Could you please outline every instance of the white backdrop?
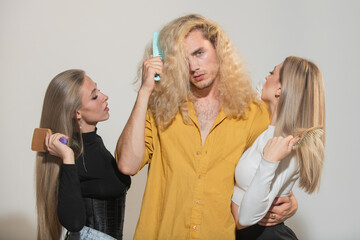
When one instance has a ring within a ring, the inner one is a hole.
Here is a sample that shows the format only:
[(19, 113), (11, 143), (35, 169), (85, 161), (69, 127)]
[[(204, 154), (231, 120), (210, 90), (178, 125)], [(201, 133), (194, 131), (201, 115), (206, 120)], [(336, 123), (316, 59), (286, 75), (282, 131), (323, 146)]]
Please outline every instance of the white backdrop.
[[(70, 68), (80, 68), (86, 70), (88, 74), (109, 97), (110, 119), (98, 125), (100, 134), (109, 150), (113, 152), (117, 140), (131, 111), (136, 95), (132, 83), (145, 46), (152, 39), (152, 33), (174, 18), (190, 13), (199, 13), (219, 23), (229, 35), (248, 63), (254, 84), (265, 77), (267, 72), (289, 55), (297, 55), (314, 61), (321, 69), (325, 80), (327, 117), (327, 143), (326, 160), (320, 192), (309, 196), (296, 188), (294, 191), (299, 203), (298, 213), (288, 222), (300, 239), (359, 239), (359, 175), (360, 159), (355, 148), (360, 148), (359, 79), (360, 31), (359, 0), (311, 0), (303, 1), (281, 0), (236, 1), (190, 0), (175, 1), (145, 0), (138, 1), (104, 0), (0, 0), (0, 127), (1, 131), (0, 150), (0, 187), (1, 191), (0, 218), (0, 239), (36, 239), (36, 218), (34, 186), (34, 171), (35, 153), (30, 150), (33, 128), (38, 126), (44, 93), (49, 82), (57, 73)], [(146, 177), (146, 169), (132, 179), (133, 183), (128, 193), (125, 221), (124, 239), (132, 239), (140, 208)]]

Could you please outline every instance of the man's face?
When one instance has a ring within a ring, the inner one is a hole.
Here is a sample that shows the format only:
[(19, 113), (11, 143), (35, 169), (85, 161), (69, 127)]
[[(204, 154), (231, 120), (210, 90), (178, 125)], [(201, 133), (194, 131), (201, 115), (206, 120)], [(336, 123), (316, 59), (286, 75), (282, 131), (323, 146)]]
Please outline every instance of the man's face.
[(203, 38), (201, 30), (194, 30), (189, 33), (185, 40), (187, 55), (189, 63), (189, 76), (191, 85), (198, 90), (202, 90), (212, 86), (215, 81), (218, 77), (219, 67), (216, 51), (214, 47), (209, 40)]

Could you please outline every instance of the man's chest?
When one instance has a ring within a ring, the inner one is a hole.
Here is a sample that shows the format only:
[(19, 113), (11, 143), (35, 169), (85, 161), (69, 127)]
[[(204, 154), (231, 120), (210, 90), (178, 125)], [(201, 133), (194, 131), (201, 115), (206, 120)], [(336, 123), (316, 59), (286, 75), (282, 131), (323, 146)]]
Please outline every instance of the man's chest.
[(221, 107), (218, 103), (207, 103), (209, 104), (205, 104), (199, 105), (201, 104), (195, 104), (195, 110), (197, 119), (199, 126), (200, 131), (203, 144), (204, 144), (207, 137), (211, 129), (212, 128), (217, 117)]

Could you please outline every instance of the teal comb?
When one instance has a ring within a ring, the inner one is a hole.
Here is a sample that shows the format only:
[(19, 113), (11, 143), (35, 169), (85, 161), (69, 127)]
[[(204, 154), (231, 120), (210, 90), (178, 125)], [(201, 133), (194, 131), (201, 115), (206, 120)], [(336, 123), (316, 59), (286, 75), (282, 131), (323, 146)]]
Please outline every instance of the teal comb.
[[(158, 32), (154, 32), (153, 37), (153, 57), (157, 57), (158, 55), (163, 61), (163, 55), (159, 47), (158, 42), (159, 34)], [(159, 82), (160, 78), (159, 74), (155, 74), (154, 80)]]

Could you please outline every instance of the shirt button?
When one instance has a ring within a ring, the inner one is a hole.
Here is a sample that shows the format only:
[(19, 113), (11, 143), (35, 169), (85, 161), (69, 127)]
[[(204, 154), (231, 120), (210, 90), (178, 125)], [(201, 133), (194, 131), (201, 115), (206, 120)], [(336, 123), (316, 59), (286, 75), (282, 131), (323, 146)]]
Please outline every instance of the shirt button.
[(199, 155), (200, 155), (200, 151), (197, 151), (196, 154)]
[(202, 179), (202, 175), (199, 175), (199, 179)]
[(199, 200), (196, 200), (195, 203), (198, 204), (199, 204)]
[(195, 225), (194, 224), (193, 229), (196, 229), (198, 227)]

